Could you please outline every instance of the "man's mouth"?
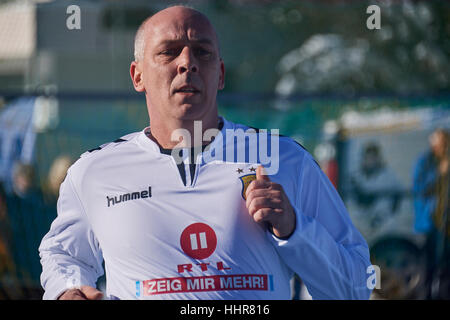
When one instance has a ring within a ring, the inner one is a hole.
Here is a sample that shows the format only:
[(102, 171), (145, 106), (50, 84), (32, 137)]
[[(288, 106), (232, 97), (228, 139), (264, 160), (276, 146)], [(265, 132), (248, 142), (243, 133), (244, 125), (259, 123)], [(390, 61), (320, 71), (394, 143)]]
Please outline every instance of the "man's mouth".
[(175, 90), (175, 93), (190, 94), (195, 94), (201, 92), (198, 89), (192, 86), (183, 86)]

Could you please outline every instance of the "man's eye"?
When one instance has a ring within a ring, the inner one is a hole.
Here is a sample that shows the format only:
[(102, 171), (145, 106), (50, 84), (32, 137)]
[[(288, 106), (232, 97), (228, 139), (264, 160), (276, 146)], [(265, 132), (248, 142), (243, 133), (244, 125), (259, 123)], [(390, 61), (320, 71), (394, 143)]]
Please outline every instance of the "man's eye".
[(209, 50), (202, 48), (197, 48), (195, 49), (195, 53), (197, 56), (204, 57), (208, 57), (212, 54)]
[(172, 56), (177, 54), (177, 51), (174, 49), (166, 49), (162, 51), (158, 54), (168, 56)]

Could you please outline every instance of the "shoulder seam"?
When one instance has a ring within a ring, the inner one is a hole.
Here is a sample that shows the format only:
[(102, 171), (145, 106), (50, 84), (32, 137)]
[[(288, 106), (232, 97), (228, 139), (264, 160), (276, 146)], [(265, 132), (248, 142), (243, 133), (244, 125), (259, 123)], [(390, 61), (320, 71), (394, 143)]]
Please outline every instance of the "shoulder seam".
[(129, 141), (130, 140), (127, 140), (120, 138), (118, 139), (117, 139), (113, 141), (102, 145), (92, 149), (88, 150), (87, 152), (91, 153), (95, 151), (104, 149), (104, 148), (112, 143), (116, 143), (117, 145), (117, 143)]

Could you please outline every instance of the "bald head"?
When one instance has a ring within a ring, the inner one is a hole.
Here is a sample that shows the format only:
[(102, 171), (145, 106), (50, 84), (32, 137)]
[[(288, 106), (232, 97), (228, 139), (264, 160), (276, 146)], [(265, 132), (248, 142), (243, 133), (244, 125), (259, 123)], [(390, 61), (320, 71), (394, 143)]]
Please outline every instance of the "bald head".
[(214, 28), (208, 18), (200, 12), (194, 9), (188, 7), (177, 5), (162, 10), (147, 18), (139, 27), (135, 37), (134, 52), (135, 61), (139, 62), (144, 59), (146, 40), (161, 31), (161, 28), (164, 28), (166, 24), (175, 21), (181, 26), (183, 23), (187, 23), (195, 21), (197, 24), (206, 26), (211, 31), (217, 47), (219, 51), (218, 39)]
[(193, 121), (203, 121), (203, 128), (217, 128), (217, 93), (224, 88), (225, 80), (225, 65), (220, 55), (216, 32), (210, 22), (204, 15), (193, 9), (181, 6), (174, 6), (163, 10), (146, 19), (140, 28), (136, 37), (136, 59), (130, 63), (130, 74), (134, 88), (138, 92), (144, 92), (152, 128), (152, 135), (163, 146), (175, 146), (170, 138), (173, 131), (179, 128), (193, 129)]

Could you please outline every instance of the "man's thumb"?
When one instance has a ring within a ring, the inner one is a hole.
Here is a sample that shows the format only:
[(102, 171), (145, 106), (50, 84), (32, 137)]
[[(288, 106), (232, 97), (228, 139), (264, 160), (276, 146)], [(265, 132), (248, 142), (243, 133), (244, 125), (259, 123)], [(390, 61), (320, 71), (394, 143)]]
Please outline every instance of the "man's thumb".
[(256, 171), (256, 178), (257, 180), (261, 180), (270, 181), (270, 179), (264, 167), (260, 165), (259, 165)]
[(103, 297), (103, 293), (100, 291), (92, 287), (88, 286), (82, 286), (80, 289), (86, 297), (87, 299), (92, 300), (101, 300)]

